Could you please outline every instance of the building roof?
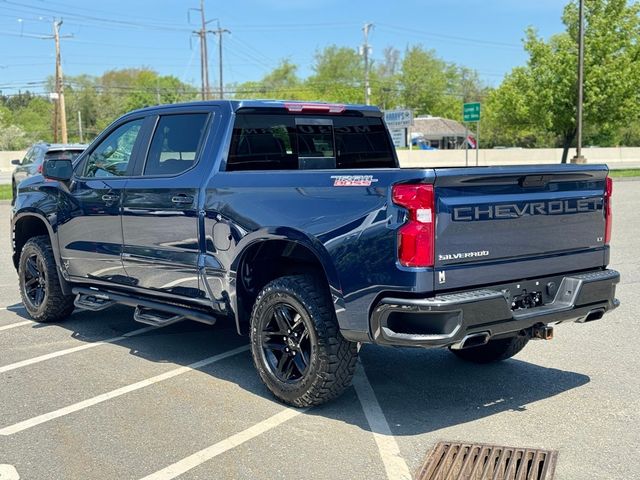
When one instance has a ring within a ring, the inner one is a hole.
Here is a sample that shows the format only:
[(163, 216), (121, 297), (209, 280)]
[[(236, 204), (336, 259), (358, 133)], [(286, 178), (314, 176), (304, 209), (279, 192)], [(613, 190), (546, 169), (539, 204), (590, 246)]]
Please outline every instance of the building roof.
[(454, 120), (438, 117), (427, 116), (425, 117), (418, 117), (414, 118), (414, 124), (411, 130), (416, 133), (421, 133), (426, 137), (435, 137), (460, 136), (464, 137), (465, 133), (465, 127), (460, 123)]

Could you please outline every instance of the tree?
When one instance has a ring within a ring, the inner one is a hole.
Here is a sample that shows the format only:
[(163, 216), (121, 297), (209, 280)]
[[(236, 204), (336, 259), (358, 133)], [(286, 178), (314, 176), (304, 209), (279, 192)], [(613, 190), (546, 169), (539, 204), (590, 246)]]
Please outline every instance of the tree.
[(167, 104), (197, 99), (197, 89), (180, 81), (176, 76), (162, 76), (148, 68), (131, 68), (129, 69), (111, 70), (98, 77), (83, 75), (75, 77), (69, 77), (65, 79), (66, 87), (65, 92), (69, 130), (74, 136), (77, 130), (73, 126), (77, 125), (77, 111), (81, 112), (84, 130), (89, 136), (97, 134), (117, 118), (128, 111), (158, 104)]
[(476, 101), (480, 101), (484, 95), (484, 90), (477, 74), (474, 70), (451, 63), (446, 62), (437, 56), (434, 50), (426, 50), (420, 45), (409, 48), (405, 54), (402, 64), (402, 72), (399, 78), (402, 90), (402, 97), (405, 107), (412, 108), (418, 114), (426, 114), (461, 120), (463, 99)]
[(399, 85), (399, 79), (401, 63), (401, 55), (400, 51), (393, 47), (386, 47), (383, 51), (383, 60), (377, 66), (374, 77), (376, 78), (372, 84), (372, 103), (379, 106), (383, 109), (391, 109), (400, 105), (401, 101)]
[(12, 114), (8, 107), (0, 105), (0, 150), (20, 150), (25, 144), (25, 140), (26, 132), (18, 126), (12, 124)]
[[(315, 54), (314, 73), (303, 83), (308, 92), (314, 92), (316, 100), (331, 101), (336, 101), (344, 103), (364, 103), (364, 60), (354, 49), (332, 45)], [(376, 81), (375, 74), (372, 69), (371, 80), (372, 84)]]
[(251, 81), (243, 83), (234, 87), (236, 98), (255, 98), (288, 99), (295, 100), (300, 99), (304, 99), (304, 89), (302, 88), (301, 81), (297, 75), (297, 66), (287, 59), (283, 59), (276, 68), (266, 75), (259, 81)]
[[(523, 131), (549, 132), (557, 137), (563, 149), (562, 163), (567, 161), (568, 151), (575, 141), (576, 127), (578, 10), (576, 0), (565, 7), (562, 19), (567, 31), (553, 36), (547, 41), (539, 37), (533, 28), (527, 30), (524, 46), (529, 58), (526, 66), (514, 69), (506, 78), (493, 97), (492, 107), (497, 127), (512, 128), (517, 125)], [(584, 117), (586, 129), (595, 138), (613, 139), (617, 131), (640, 116), (640, 69), (638, 65), (640, 58), (640, 4), (621, 0), (585, 0), (585, 56)]]
[(413, 46), (406, 50), (402, 64), (402, 72), (400, 76), (400, 81), (402, 88), (402, 95), (404, 106), (413, 109), (418, 115), (425, 114), (436, 116), (448, 116), (451, 98), (448, 91), (449, 83), (447, 72), (448, 65), (444, 61), (437, 57), (434, 50), (426, 50), (420, 46)]

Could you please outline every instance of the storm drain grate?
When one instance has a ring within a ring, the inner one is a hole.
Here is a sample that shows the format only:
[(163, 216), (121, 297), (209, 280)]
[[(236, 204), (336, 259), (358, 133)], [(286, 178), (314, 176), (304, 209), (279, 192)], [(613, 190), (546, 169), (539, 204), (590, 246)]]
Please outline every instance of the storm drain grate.
[(508, 447), (495, 445), (449, 442), (438, 442), (428, 455), (417, 476), (417, 480), (551, 480), (554, 475), (557, 457), (557, 451), (548, 450)]

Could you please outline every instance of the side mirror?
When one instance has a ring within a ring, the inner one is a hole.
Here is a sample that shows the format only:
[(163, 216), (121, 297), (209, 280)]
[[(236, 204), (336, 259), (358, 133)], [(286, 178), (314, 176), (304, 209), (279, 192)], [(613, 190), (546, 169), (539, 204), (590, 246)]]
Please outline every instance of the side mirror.
[(11, 165), (21, 165), (21, 160), (19, 159), (15, 159), (11, 160)]
[(44, 161), (42, 172), (42, 175), (47, 179), (65, 182), (71, 180), (73, 173), (73, 165), (71, 159), (50, 159)]

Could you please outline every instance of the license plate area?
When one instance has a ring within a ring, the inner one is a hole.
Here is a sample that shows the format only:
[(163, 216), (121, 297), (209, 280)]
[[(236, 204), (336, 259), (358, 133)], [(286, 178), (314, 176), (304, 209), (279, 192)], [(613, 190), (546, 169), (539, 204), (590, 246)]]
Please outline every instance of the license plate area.
[(542, 291), (536, 291), (528, 292), (525, 288), (521, 293), (513, 297), (511, 301), (511, 310), (521, 310), (531, 308), (539, 307), (544, 305), (543, 300), (543, 296)]
[(517, 311), (540, 307), (552, 303), (554, 300), (564, 275), (553, 275), (555, 276), (533, 279), (529, 279), (516, 282), (501, 284), (489, 288), (501, 291), (507, 301), (512, 311)]

